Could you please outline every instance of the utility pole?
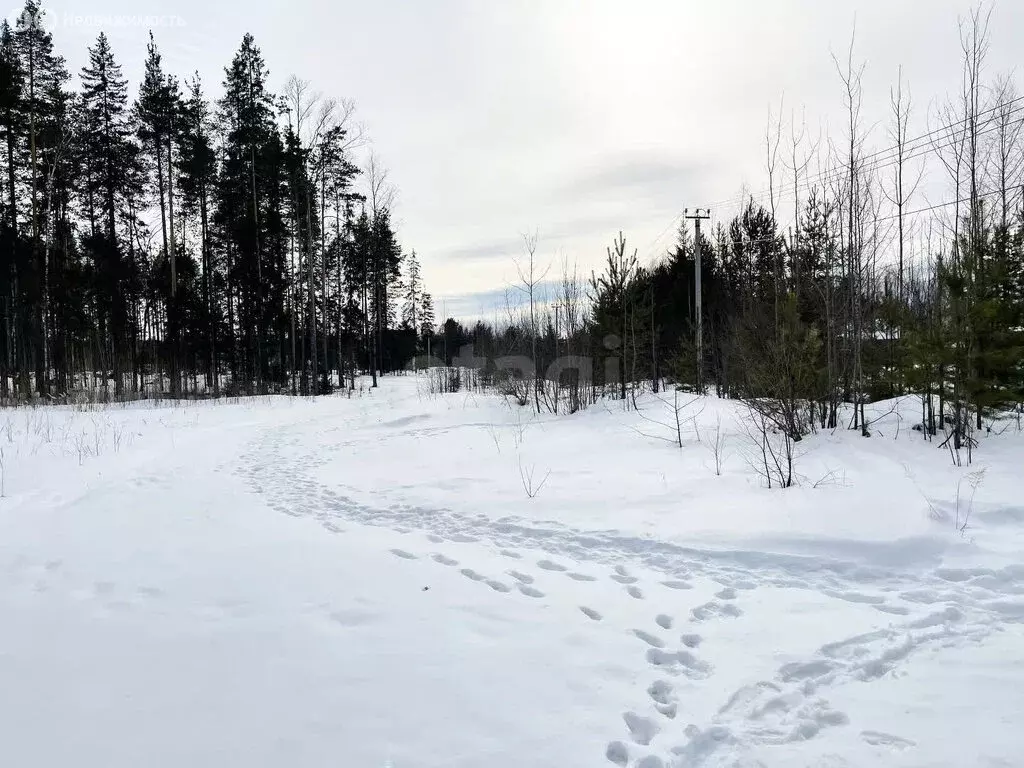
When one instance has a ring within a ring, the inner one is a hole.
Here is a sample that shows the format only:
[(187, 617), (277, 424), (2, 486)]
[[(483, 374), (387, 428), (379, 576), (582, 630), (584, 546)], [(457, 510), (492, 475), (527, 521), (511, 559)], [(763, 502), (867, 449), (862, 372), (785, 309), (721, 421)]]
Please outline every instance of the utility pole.
[(695, 301), (695, 314), (696, 386), (699, 392), (703, 393), (704, 388), (703, 377), (703, 336), (702, 331), (703, 317), (702, 313), (701, 250), (701, 221), (710, 219), (710, 209), (695, 208), (692, 215), (687, 207), (684, 211), (684, 217), (694, 221), (695, 229), (694, 255), (695, 269), (695, 283), (694, 287)]

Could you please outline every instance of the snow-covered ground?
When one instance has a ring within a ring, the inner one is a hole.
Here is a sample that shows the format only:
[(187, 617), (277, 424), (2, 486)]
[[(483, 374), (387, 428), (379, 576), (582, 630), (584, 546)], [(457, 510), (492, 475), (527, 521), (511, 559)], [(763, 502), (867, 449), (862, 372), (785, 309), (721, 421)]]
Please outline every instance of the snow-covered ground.
[[(972, 467), (953, 468), (948, 453), (910, 429), (920, 405), (909, 397), (875, 424), (870, 439), (845, 430), (818, 434), (799, 444), (799, 488), (765, 489), (747, 461), (735, 404), (707, 399), (684, 412), (682, 449), (673, 444), (674, 415), (649, 395), (638, 416), (611, 403), (571, 416), (536, 416), (485, 395), (433, 396), (412, 376), (384, 380), (380, 390), (308, 400), (277, 398), (89, 410), (42, 408), (0, 412), (3, 492), (0, 502), (0, 765), (37, 767), (256, 766), (383, 768), (565, 768), (606, 766), (1024, 766), (1024, 437), (1015, 427), (983, 437)], [(720, 424), (724, 440), (720, 475), (710, 446)]]

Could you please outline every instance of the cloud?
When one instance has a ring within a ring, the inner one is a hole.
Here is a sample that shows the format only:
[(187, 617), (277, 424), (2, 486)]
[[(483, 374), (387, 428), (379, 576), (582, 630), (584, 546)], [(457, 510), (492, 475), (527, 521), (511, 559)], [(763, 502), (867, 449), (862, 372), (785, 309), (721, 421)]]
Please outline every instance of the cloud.
[(432, 258), (455, 261), (478, 260), (511, 259), (524, 253), (524, 241), (522, 237), (518, 237), (478, 243), (470, 245), (461, 245), (437, 250)]
[[(542, 265), (557, 264), (559, 255), (566, 252), (567, 245), (588, 237), (609, 242), (623, 228), (628, 230), (633, 222), (633, 218), (615, 214), (601, 213), (570, 217), (530, 231), (530, 235), (537, 234), (537, 254)], [(503, 261), (511, 265), (527, 255), (523, 234), (514, 236), (466, 245), (462, 244), (432, 249), (430, 253), (431, 260), (458, 262), (488, 262)], [(603, 258), (604, 245), (596, 251)], [(641, 216), (648, 211), (640, 211)]]
[[(453, 317), (465, 323), (471, 323), (478, 319), (493, 322), (496, 316), (499, 324), (507, 320), (507, 309), (517, 310), (528, 306), (529, 298), (524, 292), (511, 285), (505, 288), (436, 297), (434, 301), (435, 309), (439, 322), (443, 322), (442, 313), (447, 317)], [(549, 280), (537, 284), (535, 291), (535, 301), (537, 305), (546, 305), (556, 294), (560, 285), (559, 281)]]
[(694, 186), (705, 169), (700, 163), (664, 156), (647, 154), (630, 157), (615, 156), (578, 172), (575, 177), (564, 184), (558, 191), (558, 196), (581, 197), (591, 197), (603, 194), (616, 195), (627, 193), (633, 196), (659, 197), (673, 193), (681, 195)]

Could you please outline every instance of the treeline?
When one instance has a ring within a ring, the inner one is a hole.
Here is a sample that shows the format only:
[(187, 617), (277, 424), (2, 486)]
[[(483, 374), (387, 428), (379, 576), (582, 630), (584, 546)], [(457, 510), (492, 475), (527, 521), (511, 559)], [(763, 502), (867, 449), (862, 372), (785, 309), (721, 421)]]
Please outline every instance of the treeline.
[[(537, 408), (574, 410), (605, 396), (630, 401), (639, 388), (658, 392), (665, 381), (747, 402), (760, 426), (793, 442), (817, 428), (849, 427), (870, 435), (865, 403), (911, 393), (921, 395), (920, 431), (928, 438), (940, 434), (956, 456), (972, 447), (986, 419), (1019, 408), (1024, 398), (1024, 105), (1010, 78), (984, 79), (988, 18), (978, 10), (961, 23), (963, 75), (961, 92), (934, 115), (939, 127), (917, 137), (909, 134), (911, 103), (903, 81), (892, 88), (889, 148), (868, 154), (861, 122), (861, 71), (850, 58), (837, 64), (847, 109), (843, 134), (813, 145), (800, 125), (773, 124), (766, 135), (769, 187), (762, 195), (745, 195), (741, 213), (695, 238), (684, 219), (673, 251), (652, 265), (644, 265), (620, 236), (609, 249), (604, 269), (584, 281), (567, 270), (556, 290), (534, 297), (533, 246), (519, 287), (529, 308), (512, 310), (505, 322), (463, 328), (451, 320), (442, 328), (446, 351), (473, 343), (479, 356), (489, 358), (493, 381)], [(925, 169), (947, 177), (948, 198), (930, 205), (916, 193)], [(703, 307), (698, 318), (695, 299), (695, 253), (701, 251)], [(515, 355), (533, 360), (525, 377), (513, 372)], [(555, 363), (575, 355), (583, 362), (576, 369)], [(698, 322), (703, 343), (696, 347)]]
[(365, 143), (351, 103), (322, 97), (295, 76), (275, 95), (270, 86), (268, 69), (252, 36), (246, 35), (226, 70), (219, 97), (212, 101), (197, 74), (182, 80), (166, 70), (151, 34), (143, 79), (134, 100), (106, 36), (100, 33), (75, 85), (45, 26), (39, 1), (28, 0), (15, 25), (0, 25), (0, 260), (0, 310), (0, 396), (7, 402), (38, 396), (59, 397), (82, 390), (105, 397), (272, 392), (317, 393), (338, 385), (354, 386), (356, 371), (383, 372), (401, 367), (433, 327), (431, 299), (423, 288), (415, 253), (403, 255), (390, 215), (394, 191), (375, 158), (362, 170), (355, 155)]

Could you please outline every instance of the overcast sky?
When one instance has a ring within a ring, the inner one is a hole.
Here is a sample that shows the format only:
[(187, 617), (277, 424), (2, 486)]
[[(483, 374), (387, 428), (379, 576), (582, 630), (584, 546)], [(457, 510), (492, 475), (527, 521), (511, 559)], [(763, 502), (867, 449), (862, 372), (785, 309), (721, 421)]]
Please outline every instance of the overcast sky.
[[(538, 231), (543, 263), (575, 262), (587, 273), (604, 258), (604, 249), (620, 229), (647, 262), (665, 251), (674, 238), (675, 218), (685, 206), (711, 206), (717, 218), (727, 218), (736, 208), (723, 204), (746, 186), (757, 192), (765, 187), (764, 136), (768, 113), (784, 96), (785, 112), (804, 113), (813, 134), (841, 118), (841, 87), (830, 55), (845, 52), (856, 24), (857, 56), (865, 62), (865, 125), (876, 124), (866, 151), (889, 146), (884, 126), (891, 85), (901, 64), (915, 100), (910, 135), (926, 132), (929, 107), (957, 87), (959, 73), (958, 20), (972, 5), (955, 0), (516, 0), (294, 0), (286, 3), (195, 0), (53, 0), (55, 42), (76, 75), (85, 60), (85, 48), (104, 28), (135, 90), (142, 69), (149, 16), (168, 69), (183, 77), (198, 69), (213, 97), (218, 96), (224, 71), (246, 30), (256, 35), (277, 90), (291, 73), (307, 79), (328, 95), (352, 98), (399, 193), (396, 213), (403, 245), (420, 253), (428, 288), (449, 313), (467, 316), (487, 312), (515, 276), (514, 258), (523, 254), (521, 233)], [(991, 76), (1017, 65), (1024, 32), (1024, 1), (1000, 0), (995, 4), (988, 71)]]

